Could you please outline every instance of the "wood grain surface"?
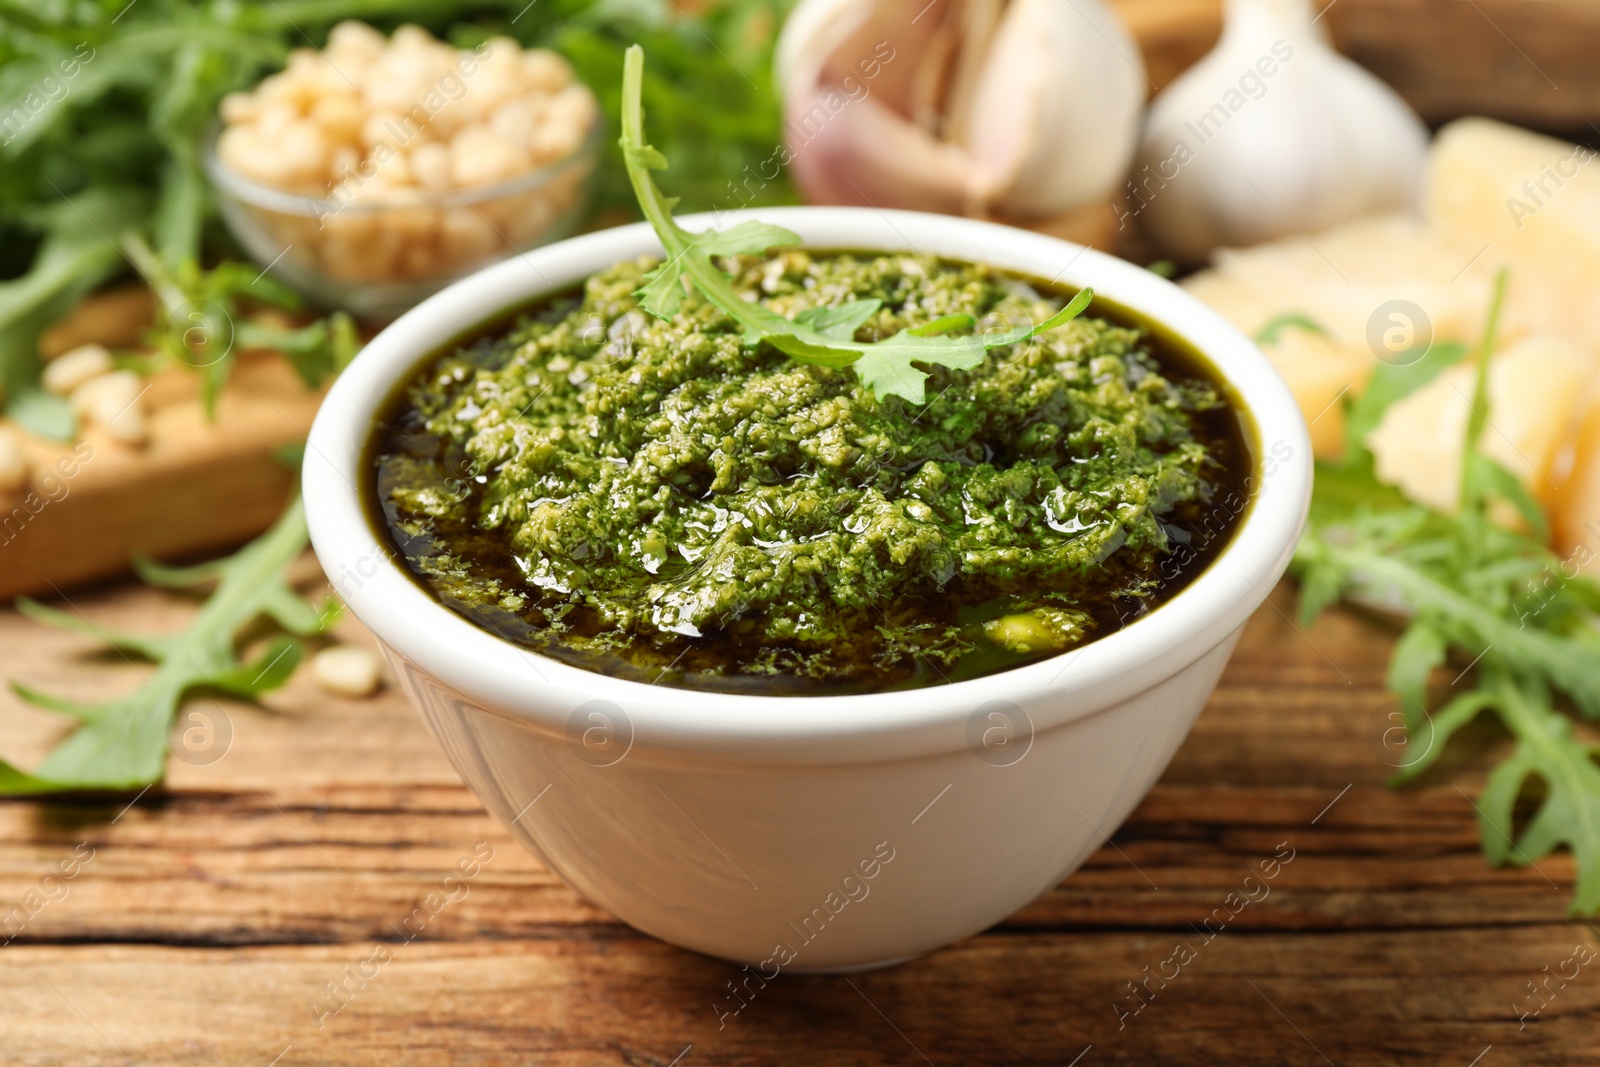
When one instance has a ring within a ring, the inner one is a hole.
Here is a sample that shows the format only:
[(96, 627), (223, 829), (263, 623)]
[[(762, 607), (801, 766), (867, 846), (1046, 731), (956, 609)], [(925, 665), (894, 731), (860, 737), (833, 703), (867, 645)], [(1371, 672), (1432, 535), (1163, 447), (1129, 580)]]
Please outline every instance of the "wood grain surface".
[[(1397, 758), (1383, 743), (1393, 704), (1381, 687), (1392, 635), (1373, 622), (1335, 611), (1304, 633), (1288, 622), (1293, 593), (1285, 586), (1255, 618), (1207, 711), (1152, 793), (1079, 873), (987, 932), (900, 967), (848, 977), (781, 976), (734, 1015), (718, 1016), (736, 968), (651, 941), (588, 904), (509, 840), (464, 788), (396, 689), (362, 702), (326, 697), (303, 674), (260, 706), (205, 699), (178, 726), (208, 728), (217, 744), (172, 762), (167, 784), (138, 797), (0, 802), (0, 1063), (21, 1065), (578, 1064), (1104, 1065), (1570, 1065), (1600, 1059), (1600, 959), (1561, 979), (1600, 949), (1600, 930), (1566, 916), (1573, 865), (1564, 853), (1525, 869), (1490, 869), (1479, 855), (1473, 801), (1502, 740), (1489, 728), (1467, 730), (1419, 785), (1395, 792), (1383, 784)], [(1600, 7), (1584, 0), (1333, 0), (1324, 18), (1340, 48), (1390, 81), (1431, 123), (1478, 112), (1581, 138), (1600, 109), (1600, 68), (1592, 60)], [(105, 530), (144, 521), (146, 552), (185, 550), (172, 514), (223, 515), (234, 524), (203, 543), (237, 541), (271, 520), (288, 481), (263, 459), (272, 446), (304, 434), (314, 397), (286, 407), (287, 370), (274, 361), (243, 373), (271, 403), (223, 419), (223, 439), (249, 445), (196, 473), (193, 452), (173, 452), (167, 483), (113, 468), (121, 456), (110, 443), (0, 550), (0, 596), (35, 571), (68, 580), (107, 570), (53, 571), (64, 557), (88, 559)], [(137, 683), (141, 668), (78, 637), (47, 631), (0, 609), (0, 676), (76, 697), (100, 697)], [(1154, 90), (1215, 44), (1221, 0), (1116, 0), (1142, 47)], [(185, 599), (119, 583), (52, 601), (112, 627), (178, 628), (193, 607)], [(63, 726), (0, 691), (0, 755), (31, 767)], [(403, 923), (473, 850), (493, 852), (467, 890), (412, 935)], [(1219, 933), (1204, 927), (1265, 859), (1290, 848), (1293, 858)], [(99, 478), (124, 501), (121, 519), (84, 523)], [(342, 640), (369, 641), (357, 623), (344, 622)]]
[[(1079, 873), (986, 933), (897, 968), (847, 977), (781, 976), (726, 1018), (715, 1010), (736, 968), (651, 941), (589, 905), (510, 841), (463, 787), (394, 688), (364, 702), (327, 698), (303, 674), (260, 707), (205, 701), (193, 706), (230, 739), (214, 762), (173, 760), (167, 785), (137, 799), (0, 802), (0, 969), (0, 1057), (8, 1064), (635, 1064), (960, 1064), (1501, 1065), (1593, 1062), (1600, 968), (1591, 963), (1563, 985), (1553, 975), (1600, 948), (1594, 927), (1565, 918), (1573, 864), (1562, 854), (1525, 870), (1490, 870), (1478, 853), (1472, 800), (1498, 741), (1492, 732), (1468, 733), (1420, 786), (1391, 792), (1382, 735), (1392, 705), (1380, 687), (1391, 636), (1372, 622), (1335, 612), (1303, 634), (1286, 620), (1293, 593), (1285, 586), (1254, 619), (1210, 706), (1152, 794)], [(136, 668), (76, 637), (47, 631), (0, 612), (0, 676), (79, 696), (102, 695), (137, 681)], [(182, 600), (129, 585), (75, 593), (67, 607), (107, 625), (175, 628), (191, 609)], [(0, 695), (0, 753), (29, 766), (61, 726)], [(474, 848), (494, 852), (466, 891), (411, 935), (402, 924)], [(1271, 854), (1294, 855), (1221, 932), (1202, 926)], [(1164, 969), (1180, 944), (1193, 956), (1134, 1000), (1128, 986)], [(344, 640), (369, 640), (357, 623), (344, 622)]]

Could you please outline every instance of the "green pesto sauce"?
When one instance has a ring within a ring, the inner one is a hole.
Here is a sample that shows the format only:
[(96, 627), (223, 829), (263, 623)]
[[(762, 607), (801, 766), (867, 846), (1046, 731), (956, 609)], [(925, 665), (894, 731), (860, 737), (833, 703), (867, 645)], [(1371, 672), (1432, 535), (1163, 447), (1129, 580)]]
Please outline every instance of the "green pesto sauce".
[[(580, 293), (548, 301), (425, 364), (381, 417), (371, 452), (377, 519), (416, 578), (448, 606), (496, 634), (579, 666), (643, 681), (725, 691), (796, 693), (872, 691), (942, 683), (1018, 666), (1110, 632), (1181, 588), (1224, 544), (1245, 505), (1249, 455), (1225, 392), (1148, 330), (1083, 316), (1041, 337), (991, 354), (972, 372), (933, 367), (924, 406), (863, 394), (852, 372), (799, 364), (766, 347), (747, 348), (728, 317), (692, 293), (671, 322), (645, 316), (632, 296), (652, 261), (641, 258), (589, 277)], [(956, 312), (976, 315), (980, 330), (1043, 320), (1072, 296), (987, 267), (926, 257), (792, 252), (734, 262), (738, 288), (781, 313), (876, 296), (884, 306), (856, 335), (865, 342)]]

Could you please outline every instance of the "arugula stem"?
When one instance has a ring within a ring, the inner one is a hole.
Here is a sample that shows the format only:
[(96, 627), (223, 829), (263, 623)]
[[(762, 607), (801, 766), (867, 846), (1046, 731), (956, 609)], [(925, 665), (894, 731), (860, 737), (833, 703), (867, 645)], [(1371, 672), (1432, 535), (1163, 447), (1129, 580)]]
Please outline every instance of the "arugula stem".
[[(641, 210), (657, 233), (671, 259), (680, 260), (688, 250), (671, 215), (671, 205), (649, 178), (647, 168), (642, 165), (629, 165), (627, 169), (630, 181)], [(644, 58), (642, 47), (635, 45), (626, 50), (624, 66), (621, 145), (626, 153), (645, 152), (648, 148), (643, 136), (641, 99)]]
[(1379, 552), (1355, 549), (1320, 541), (1318, 549), (1330, 563), (1358, 577), (1357, 584), (1382, 586), (1386, 582), (1400, 591), (1414, 612), (1436, 614), (1462, 624), (1488, 649), (1496, 649), (1522, 657), (1569, 694), (1587, 717), (1600, 717), (1600, 663), (1591, 650), (1580, 647), (1564, 650), (1561, 637), (1543, 631), (1525, 629), (1406, 563)]
[(1483, 431), (1488, 422), (1490, 360), (1493, 355), (1508, 282), (1508, 269), (1502, 268), (1497, 273), (1490, 305), (1477, 354), (1473, 394), (1471, 399), (1460, 473), (1459, 506), (1463, 513), (1481, 510), (1482, 498), (1473, 463)]
[(757, 303), (746, 302), (724, 275), (713, 266), (707, 258), (690, 254), (690, 240), (671, 215), (674, 202), (666, 197), (649, 177), (650, 163), (665, 164), (664, 158), (644, 141), (643, 126), (642, 87), (644, 60), (643, 49), (635, 43), (625, 53), (621, 118), (622, 130), (621, 141), (629, 179), (642, 212), (655, 230), (665, 249), (669, 266), (689, 274), (696, 288), (742, 325), (759, 333), (769, 333), (793, 328), (789, 320)]
[(187, 301), (187, 296), (140, 232), (129, 230), (121, 235), (119, 244), (124, 254), (157, 296), (168, 316), (178, 313)]
[[(1600, 912), (1600, 775), (1595, 746), (1575, 735), (1573, 719), (1553, 700), (1559, 690), (1585, 719), (1600, 719), (1600, 587), (1584, 576), (1556, 571), (1559, 561), (1547, 546), (1548, 519), (1520, 479), (1479, 449), (1490, 418), (1490, 376), (1509, 275), (1498, 271), (1479, 343), (1461, 447), (1458, 508), (1448, 513), (1411, 502), (1377, 478), (1368, 438), (1396, 401), (1417, 391), (1466, 354), (1438, 345), (1413, 367), (1379, 366), (1362, 397), (1348, 407), (1346, 459), (1338, 463), (1318, 462), (1311, 524), (1295, 551), (1302, 617), (1308, 619), (1339, 596), (1397, 605), (1412, 621), (1391, 656), (1388, 687), (1401, 701), (1408, 740), (1422, 751), (1390, 780), (1394, 785), (1414, 778), (1432, 765), (1455, 732), (1490, 707), (1515, 741), (1514, 751), (1491, 768), (1475, 805), (1484, 855), (1491, 864), (1531, 864), (1565, 843), (1578, 865), (1571, 910), (1579, 915)], [(1474, 679), (1429, 713), (1426, 683), (1452, 650), (1469, 659)], [(1522, 829), (1517, 827), (1516, 808), (1531, 779), (1543, 780), (1543, 797)], [(1531, 533), (1500, 529), (1490, 506), (1498, 501), (1515, 507)]]
[[(1563, 748), (1552, 739), (1552, 730), (1563, 731), (1567, 721), (1549, 707), (1536, 707), (1525, 692), (1502, 668), (1491, 671), (1488, 687), (1501, 720), (1518, 742), (1540, 752), (1543, 766), (1562, 766), (1566, 763)], [(1562, 784), (1576, 791), (1583, 787), (1569, 776)], [(1600, 826), (1594, 830), (1600, 836)]]

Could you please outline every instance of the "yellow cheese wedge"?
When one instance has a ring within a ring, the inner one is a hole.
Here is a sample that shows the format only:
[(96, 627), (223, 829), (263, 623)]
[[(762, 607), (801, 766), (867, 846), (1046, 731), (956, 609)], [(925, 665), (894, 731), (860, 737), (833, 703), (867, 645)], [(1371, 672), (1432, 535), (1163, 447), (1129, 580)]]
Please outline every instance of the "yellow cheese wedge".
[[(1276, 341), (1260, 341), (1263, 350), (1288, 385), (1309, 428), (1314, 455), (1325, 458), (1336, 458), (1342, 451), (1345, 439), (1344, 405), (1339, 402), (1346, 392), (1358, 393), (1370, 371), (1371, 362), (1361, 351), (1337, 344), (1323, 335), (1290, 326), (1277, 331)], [(1214, 271), (1206, 271), (1186, 279), (1182, 286), (1252, 337), (1284, 311), (1271, 297), (1247, 283)]]
[(1600, 391), (1592, 395), (1574, 444), (1571, 466), (1557, 493), (1552, 511), (1552, 523), (1556, 550), (1572, 569), (1600, 574)]
[(1394, 312), (1401, 311), (1413, 327), (1409, 339), (1457, 340), (1477, 336), (1486, 308), (1488, 291), (1482, 277), (1464, 271), (1470, 262), (1419, 219), (1405, 215), (1389, 215), (1360, 220), (1321, 233), (1294, 237), (1248, 249), (1222, 249), (1214, 257), (1216, 270), (1271, 296), (1280, 311), (1301, 311), (1327, 329), (1337, 342), (1375, 357), (1395, 355)]
[(1288, 314), (1302, 315), (1326, 331), (1322, 335), (1291, 326), (1278, 330), (1275, 341), (1261, 341), (1262, 348), (1287, 381), (1311, 429), (1314, 452), (1323, 458), (1338, 456), (1344, 444), (1343, 394), (1359, 395), (1380, 359), (1405, 359), (1413, 346), (1476, 337), (1485, 313), (1488, 289), (1484, 277), (1463, 272), (1468, 263), (1417, 219), (1403, 214), (1361, 220), (1310, 237), (1295, 237), (1250, 248), (1219, 250), (1213, 268), (1186, 279), (1184, 287), (1253, 337), (1276, 318)]
[[(1547, 501), (1555, 496), (1554, 464), (1561, 445), (1570, 435), (1571, 424), (1583, 394), (1587, 362), (1564, 340), (1547, 336), (1530, 337), (1497, 354), (1490, 368), (1488, 424), (1479, 443), (1482, 451), (1521, 479), (1535, 496)], [(1380, 480), (1397, 487), (1410, 498), (1446, 512), (1458, 505), (1462, 447), (1476, 372), (1470, 360), (1443, 373), (1432, 382), (1392, 405), (1378, 426), (1367, 437)]]
[(1511, 268), (1506, 324), (1512, 331), (1549, 333), (1571, 339), (1585, 355), (1600, 364), (1600, 161), (1593, 150), (1479, 117), (1455, 121), (1438, 132), (1430, 157), (1426, 209), (1431, 226), (1461, 255), (1476, 258), (1471, 274), (1487, 279), (1503, 264)]

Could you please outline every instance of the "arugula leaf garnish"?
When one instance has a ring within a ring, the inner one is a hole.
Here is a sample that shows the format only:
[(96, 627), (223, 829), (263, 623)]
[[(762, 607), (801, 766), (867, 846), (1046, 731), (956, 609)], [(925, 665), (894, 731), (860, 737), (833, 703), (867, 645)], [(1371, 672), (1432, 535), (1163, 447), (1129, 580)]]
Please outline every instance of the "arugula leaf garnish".
[[(285, 571), (307, 546), (307, 533), (302, 504), (297, 497), (272, 528), (231, 557), (194, 567), (172, 568), (140, 560), (139, 575), (151, 584), (171, 588), (189, 588), (214, 583), (214, 588), (188, 628), (174, 635), (145, 635), (109, 629), (22, 597), (15, 601), (19, 610), (37, 621), (100, 639), (112, 647), (159, 664), (152, 675), (129, 694), (101, 704), (80, 704), (13, 683), (11, 688), (30, 704), (81, 720), (81, 725), (54, 749), (31, 774), (0, 760), (0, 795), (31, 795), (80, 790), (129, 790), (159, 781), (164, 775), (170, 725), (187, 693), (201, 687), (248, 699), (281, 686), (293, 672), (303, 653), (297, 638), (321, 633), (331, 620), (331, 612), (315, 610), (289, 587)], [(270, 640), (253, 661), (241, 662), (234, 643), (240, 630), (264, 615), (286, 632)]]
[(668, 168), (666, 156), (644, 141), (641, 96), (644, 54), (637, 44), (627, 50), (624, 66), (621, 145), (627, 171), (640, 207), (664, 246), (665, 260), (648, 274), (638, 294), (647, 313), (670, 319), (683, 304), (685, 280), (743, 328), (746, 344), (765, 343), (799, 361), (832, 368), (852, 367), (863, 385), (880, 398), (894, 395), (916, 404), (924, 403), (927, 374), (914, 363), (935, 364), (955, 369), (971, 369), (981, 364), (988, 349), (1022, 342), (1066, 323), (1084, 311), (1094, 297), (1091, 288), (1082, 289), (1068, 305), (1038, 325), (952, 337), (951, 332), (975, 326), (972, 316), (952, 315), (873, 343), (853, 340), (856, 330), (880, 309), (879, 300), (855, 300), (835, 308), (816, 308), (789, 319), (759, 304), (745, 301), (713, 259), (718, 256), (763, 255), (770, 249), (799, 245), (802, 239), (790, 230), (751, 219), (726, 229), (692, 233), (678, 226), (671, 213), (676, 201), (663, 195), (650, 173)]
[[(1318, 463), (1310, 524), (1295, 553), (1294, 569), (1301, 582), (1300, 615), (1307, 621), (1340, 597), (1398, 607), (1411, 619), (1391, 658), (1387, 686), (1398, 696), (1407, 736), (1406, 755), (1392, 783), (1411, 781), (1436, 763), (1452, 735), (1480, 714), (1491, 710), (1517, 743), (1510, 757), (1491, 771), (1476, 807), (1483, 853), (1492, 864), (1529, 865), (1564, 843), (1576, 856), (1578, 873), (1571, 909), (1584, 915), (1600, 911), (1600, 771), (1593, 746), (1575, 737), (1573, 720), (1557, 706), (1558, 693), (1584, 718), (1600, 720), (1600, 585), (1578, 574), (1544, 545), (1547, 520), (1520, 480), (1482, 453), (1477, 444), (1491, 420), (1487, 380), (1507, 281), (1501, 272), (1476, 356), (1475, 383), (1462, 455), (1460, 507), (1449, 515), (1412, 502), (1376, 480), (1366, 439), (1392, 404), (1467, 356), (1466, 347), (1438, 345), (1410, 365), (1379, 365), (1364, 395), (1348, 405), (1349, 442), (1343, 461)], [(1430, 712), (1429, 680), (1453, 655), (1473, 676)], [(1544, 782), (1544, 799), (1519, 835), (1513, 819), (1516, 800), (1534, 777)], [(1493, 522), (1490, 511), (1500, 502), (1514, 506), (1532, 535)]]

